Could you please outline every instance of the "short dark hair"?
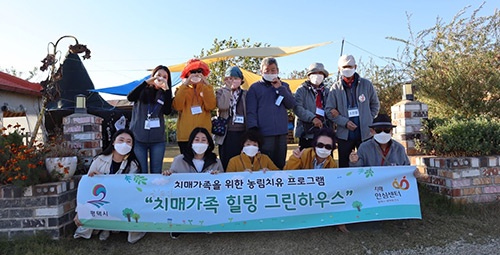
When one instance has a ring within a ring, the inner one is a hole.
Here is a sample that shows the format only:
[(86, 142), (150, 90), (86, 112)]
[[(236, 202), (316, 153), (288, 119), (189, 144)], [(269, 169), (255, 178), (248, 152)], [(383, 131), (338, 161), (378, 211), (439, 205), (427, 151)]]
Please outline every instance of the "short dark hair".
[(315, 135), (312, 143), (313, 147), (315, 147), (320, 136), (324, 136), (328, 137), (332, 139), (333, 151), (336, 147), (336, 139), (335, 132), (330, 128), (321, 128)]
[(243, 134), (241, 142), (242, 147), (244, 147), (244, 143), (248, 140), (259, 143), (258, 144), (259, 150), (261, 150), (263, 143), (263, 138), (261, 134), (257, 131), (253, 130), (249, 130)]
[(264, 66), (268, 66), (274, 64), (275, 64), (277, 68), (278, 66), (278, 64), (276, 59), (271, 57), (267, 57), (263, 59), (261, 63), (261, 70), (262, 70)]

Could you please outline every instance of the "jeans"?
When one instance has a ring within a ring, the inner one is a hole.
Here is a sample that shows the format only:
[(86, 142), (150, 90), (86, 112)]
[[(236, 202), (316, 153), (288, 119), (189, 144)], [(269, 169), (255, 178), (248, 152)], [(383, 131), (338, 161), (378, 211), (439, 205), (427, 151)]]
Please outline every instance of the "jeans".
[[(165, 152), (165, 142), (153, 143), (144, 143), (136, 141), (134, 148), (134, 152), (138, 160), (141, 167), (141, 173), (147, 174), (148, 173), (162, 173), (163, 160)], [(148, 153), (149, 152), (150, 161), (149, 170), (148, 172)]]

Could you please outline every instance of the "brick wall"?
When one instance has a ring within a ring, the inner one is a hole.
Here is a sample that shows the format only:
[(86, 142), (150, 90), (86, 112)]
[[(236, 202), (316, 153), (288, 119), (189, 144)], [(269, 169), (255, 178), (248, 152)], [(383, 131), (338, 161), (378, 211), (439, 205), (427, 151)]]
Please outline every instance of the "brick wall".
[(478, 203), (500, 201), (500, 156), (447, 158), (441, 157), (417, 156), (410, 157), (413, 165), (417, 165), (421, 173), (427, 173), (426, 177), (419, 181), (427, 186), (433, 192), (442, 194), (452, 199), (453, 201), (461, 203)]
[(28, 235), (32, 235), (43, 232), (48, 234), (54, 239), (58, 239), (66, 235), (72, 234), (76, 227), (73, 222), (73, 218), (75, 214), (77, 187), (80, 177), (73, 177), (72, 179), (59, 182), (42, 184), (29, 187), (24, 189), (10, 185), (6, 185), (0, 186), (0, 238), (12, 239), (18, 236)]

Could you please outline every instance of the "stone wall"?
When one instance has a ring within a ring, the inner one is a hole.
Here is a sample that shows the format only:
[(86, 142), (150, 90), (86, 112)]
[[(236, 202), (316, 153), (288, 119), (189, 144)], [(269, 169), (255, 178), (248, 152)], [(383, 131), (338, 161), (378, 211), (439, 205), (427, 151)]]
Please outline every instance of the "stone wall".
[(454, 158), (422, 156), (411, 156), (412, 165), (416, 165), (422, 173), (428, 174), (419, 181), (425, 185), (433, 192), (442, 194), (450, 198), (455, 202), (462, 203), (478, 203), (500, 201), (500, 156), (478, 157), (460, 157)]
[(58, 239), (64, 236), (72, 234), (76, 227), (73, 222), (73, 218), (75, 214), (77, 188), (80, 177), (75, 177), (69, 180), (58, 182), (35, 185), (24, 189), (10, 185), (6, 185), (0, 186), (0, 238), (12, 239), (20, 236), (33, 235), (39, 233), (46, 233), (54, 239)]

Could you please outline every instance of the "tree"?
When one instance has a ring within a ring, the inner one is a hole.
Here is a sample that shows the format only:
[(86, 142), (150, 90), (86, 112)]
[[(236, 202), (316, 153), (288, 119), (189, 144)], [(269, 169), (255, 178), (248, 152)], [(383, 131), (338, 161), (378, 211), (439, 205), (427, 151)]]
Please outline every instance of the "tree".
[[(140, 217), (140, 215), (136, 213), (133, 213), (131, 217), (135, 220), (135, 221), (137, 224)], [(130, 223), (130, 220), (129, 221)]]
[(24, 74), (24, 72), (20, 71), (16, 71), (18, 70), (13, 67), (8, 68), (10, 69), (4, 68), (0, 68), (0, 71), (4, 72), (8, 74), (12, 75), (25, 80), (28, 81), (29, 81), (34, 78), (37, 74), (39, 70), (37, 67), (35, 67), (30, 71), (28, 71), (28, 73), (27, 77), (23, 78)]
[(359, 211), (361, 211), (361, 207), (364, 205), (359, 201), (355, 201), (352, 203), (352, 207), (355, 208)]
[(129, 223), (130, 221), (131, 223), (131, 217), (134, 213), (134, 211), (133, 210), (129, 208), (125, 208), (122, 212), (123, 216), (127, 218)]
[[(209, 84), (210, 84), (217, 88), (221, 86), (223, 77), (227, 68), (233, 65), (237, 66), (243, 69), (256, 73), (260, 70), (260, 63), (263, 58), (257, 57), (235, 57), (223, 61), (219, 61), (209, 64), (211, 72), (208, 78)], [(231, 37), (229, 39), (225, 39), (220, 41), (215, 37), (212, 47), (208, 50), (202, 49), (200, 55), (196, 58), (201, 58), (226, 49), (237, 48), (264, 47), (271, 46), (268, 44), (259, 42), (251, 44), (249, 38), (245, 39), (241, 39), (241, 43)]]
[(500, 117), (500, 53), (500, 44), (498, 40), (500, 35), (500, 10), (495, 10), (493, 15), (481, 17), (477, 16), (478, 11), (482, 8), (482, 4), (478, 9), (474, 10), (469, 18), (463, 17), (469, 7), (465, 8), (455, 15), (451, 22), (447, 24), (438, 18), (434, 27), (415, 33), (412, 30), (409, 22), (410, 39), (406, 40), (395, 38), (388, 38), (404, 43), (405, 47), (397, 60), (405, 66), (408, 76), (412, 77), (412, 82), (416, 88), (416, 94), (421, 101), (429, 105), (429, 115), (444, 117), (458, 116), (468, 118), (478, 116), (485, 116)]
[(381, 67), (375, 64), (371, 58), (367, 64), (359, 63), (359, 65), (363, 71), (363, 77), (371, 81), (375, 88), (380, 102), (380, 108), (379, 113), (391, 114), (391, 106), (402, 100), (402, 86), (408, 79), (402, 69), (396, 67), (395, 63), (391, 62), (385, 66)]

